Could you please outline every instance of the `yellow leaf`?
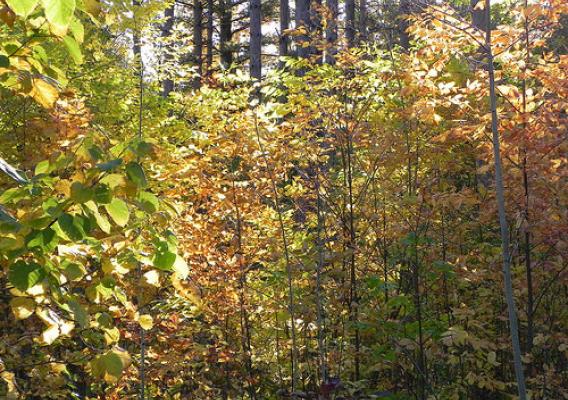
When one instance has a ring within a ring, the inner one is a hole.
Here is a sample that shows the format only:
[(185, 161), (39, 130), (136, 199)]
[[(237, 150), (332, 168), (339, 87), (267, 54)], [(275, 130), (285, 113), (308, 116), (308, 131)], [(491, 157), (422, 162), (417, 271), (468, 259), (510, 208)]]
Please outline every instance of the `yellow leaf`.
[(138, 321), (143, 330), (148, 330), (152, 329), (153, 325), (153, 320), (152, 316), (146, 314), (140, 316)]
[(55, 325), (52, 325), (47, 328), (42, 334), (42, 342), (47, 345), (49, 345), (53, 343), (60, 335), (60, 333), (59, 326)]
[(150, 270), (143, 275), (145, 283), (149, 284), (150, 285), (158, 287), (160, 285), (159, 280), (160, 276), (158, 271), (154, 270)]
[(31, 95), (32, 98), (45, 108), (53, 108), (54, 105), (58, 98), (58, 91), (55, 87), (41, 79), (33, 79)]
[(35, 303), (33, 299), (24, 297), (18, 297), (13, 299), (10, 303), (13, 312), (16, 318), (20, 320), (25, 319), (29, 317), (34, 313), (35, 307)]

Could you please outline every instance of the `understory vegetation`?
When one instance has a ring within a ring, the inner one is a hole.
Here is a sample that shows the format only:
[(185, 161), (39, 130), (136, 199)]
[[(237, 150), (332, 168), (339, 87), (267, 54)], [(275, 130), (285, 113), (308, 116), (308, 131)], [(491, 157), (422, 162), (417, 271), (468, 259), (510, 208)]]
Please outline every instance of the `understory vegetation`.
[(0, 0), (0, 398), (15, 399), (389, 399), (393, 400), (528, 399), (568, 400), (568, 64), (566, 33), (568, 5), (565, 1), (378, 1), (297, 0), (291, 10), (288, 1), (28, 0)]

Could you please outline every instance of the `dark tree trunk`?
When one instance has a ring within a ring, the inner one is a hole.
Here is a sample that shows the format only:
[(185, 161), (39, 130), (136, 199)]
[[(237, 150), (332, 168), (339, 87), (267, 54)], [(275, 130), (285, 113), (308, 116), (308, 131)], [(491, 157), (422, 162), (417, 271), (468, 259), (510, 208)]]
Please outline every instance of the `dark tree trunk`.
[(207, 31), (206, 44), (207, 48), (206, 65), (206, 75), (209, 77), (212, 71), (213, 59), (213, 44), (214, 22), (214, 5), (213, 0), (207, 0)]
[(261, 57), (261, 47), (262, 49), (261, 40), (261, 0), (250, 0), (250, 74), (252, 78), (259, 80), (261, 79), (262, 68)]
[(330, 12), (331, 16), (330, 20), (327, 21), (326, 32), (325, 31), (327, 45), (325, 57), (325, 62), (331, 64), (335, 64), (335, 56), (337, 52), (336, 44), (338, 37), (337, 28), (338, 6), (338, 0), (326, 0), (326, 5)]
[[(175, 4), (174, 3), (164, 11), (165, 21), (162, 27), (161, 32), (161, 36), (166, 39), (171, 37), (174, 22), (175, 8)], [(167, 78), (162, 81), (162, 94), (164, 98), (167, 98), (174, 89), (174, 84), (173, 79)], [(172, 44), (168, 41), (165, 46), (165, 56), (164, 58), (166, 62), (171, 60)]]
[(232, 38), (233, 33), (232, 28), (232, 0), (220, 0), (219, 16), (220, 22), (219, 38), (220, 44), (220, 60), (222, 68), (229, 69), (233, 61)]
[(360, 41), (363, 42), (367, 40), (367, 34), (368, 36), (367, 27), (367, 20), (368, 16), (367, 7), (367, 0), (360, 0), (360, 4), (359, 25), (359, 29)]
[(203, 30), (203, 9), (202, 0), (194, 0), (193, 13), (193, 37), (194, 41), (193, 46), (193, 59), (196, 67), (196, 71), (197, 75), (192, 81), (192, 86), (195, 90), (201, 86), (201, 82), (203, 59), (203, 40), (202, 36)]
[(350, 47), (354, 46), (355, 42), (355, 0), (345, 0), (345, 33), (347, 42), (347, 46)]
[(410, 45), (410, 39), (409, 35), (407, 31), (409, 25), (408, 21), (406, 17), (410, 13), (411, 9), (411, 0), (400, 0), (399, 11), (399, 18), (400, 18), (398, 26), (399, 30), (399, 35), (400, 45), (404, 50), (408, 50)]
[(306, 31), (306, 34), (301, 34), (296, 36), (296, 41), (297, 53), (298, 57), (309, 57), (310, 49), (308, 45), (309, 39), (307, 32), (309, 32), (310, 28), (309, 0), (296, 0), (295, 3), (296, 8), (295, 15), (296, 29), (302, 29)]
[(472, 20), (475, 27), (487, 32), (488, 22), (487, 14), (484, 9), (476, 6), (479, 3), (483, 4), (485, 0), (470, 0), (470, 4), (472, 11)]
[(288, 56), (289, 48), (289, 42), (288, 37), (285, 32), (289, 27), (290, 19), (289, 0), (280, 0), (280, 17), (279, 15), (280, 23), (279, 51), (279, 57)]

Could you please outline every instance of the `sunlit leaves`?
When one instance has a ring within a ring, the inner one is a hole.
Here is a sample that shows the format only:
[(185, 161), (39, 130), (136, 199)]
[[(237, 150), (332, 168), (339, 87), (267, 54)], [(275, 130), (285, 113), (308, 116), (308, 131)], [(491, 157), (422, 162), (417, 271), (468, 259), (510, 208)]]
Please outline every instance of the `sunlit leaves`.
[(24, 297), (16, 297), (10, 301), (10, 305), (16, 319), (25, 319), (31, 316), (34, 312), (36, 304), (34, 300), (30, 298)]
[(60, 36), (64, 36), (67, 32), (68, 27), (71, 22), (75, 10), (76, 4), (75, 0), (41, 0), (43, 5), (46, 17), (54, 34)]
[(56, 88), (42, 79), (32, 79), (32, 86), (31, 97), (35, 100), (41, 105), (45, 108), (52, 108), (57, 100), (59, 95), (57, 88)]
[(177, 256), (175, 249), (169, 242), (162, 240), (157, 243), (156, 247), (156, 251), (154, 255), (153, 262), (154, 267), (163, 270), (171, 270), (176, 260)]
[(10, 8), (14, 11), (16, 15), (26, 18), (32, 13), (39, 2), (39, 0), (6, 0), (6, 2)]
[(145, 330), (149, 330), (152, 329), (153, 325), (153, 319), (151, 315), (145, 314), (144, 315), (140, 315), (138, 322), (139, 322), (141, 328)]
[(105, 204), (105, 208), (112, 219), (118, 226), (123, 227), (128, 223), (130, 216), (127, 204), (122, 200), (118, 198), (113, 198), (109, 204)]
[(77, 43), (76, 39), (70, 36), (65, 36), (63, 39), (63, 43), (64, 43), (71, 57), (76, 64), (82, 64), (83, 62), (83, 56), (80, 48), (78, 43)]
[(16, 288), (22, 291), (26, 291), (28, 289), (41, 282), (45, 276), (45, 271), (39, 264), (32, 262), (28, 263), (22, 260), (20, 260), (10, 265), (8, 275), (9, 282)]
[(114, 383), (119, 379), (124, 371), (131, 363), (131, 358), (127, 352), (119, 348), (114, 349), (97, 357), (90, 362), (91, 370), (92, 375), (97, 378), (101, 378), (108, 382)]

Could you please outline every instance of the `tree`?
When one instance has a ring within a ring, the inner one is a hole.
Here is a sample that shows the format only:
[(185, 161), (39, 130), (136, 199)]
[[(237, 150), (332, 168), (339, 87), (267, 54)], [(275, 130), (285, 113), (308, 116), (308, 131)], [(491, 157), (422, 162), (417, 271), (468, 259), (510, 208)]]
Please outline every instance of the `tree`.
[(262, 75), (261, 68), (262, 64), (261, 59), (262, 42), (261, 23), (261, 0), (250, 0), (250, 46), (250, 73), (251, 77), (257, 80), (260, 80)]

